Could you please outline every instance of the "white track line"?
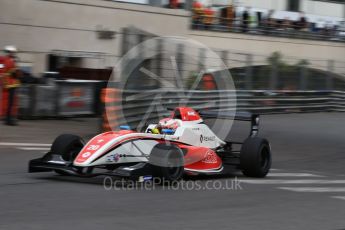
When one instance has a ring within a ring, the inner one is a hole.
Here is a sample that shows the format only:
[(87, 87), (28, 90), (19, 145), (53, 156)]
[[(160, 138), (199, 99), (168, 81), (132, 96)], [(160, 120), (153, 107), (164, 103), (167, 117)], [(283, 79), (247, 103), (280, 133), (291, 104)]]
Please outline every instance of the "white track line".
[(275, 179), (269, 180), (265, 179), (263, 180), (259, 179), (255, 180), (246, 179), (242, 180), (241, 181), (240, 179), (241, 183), (256, 184), (345, 184), (345, 180), (279, 180)]
[(325, 177), (323, 176), (317, 175), (309, 173), (270, 173), (266, 176), (271, 177)]
[(51, 149), (49, 148), (32, 147), (18, 147), (17, 149), (23, 150), (27, 150), (31, 151), (35, 150), (36, 151), (48, 151)]
[(291, 191), (296, 192), (313, 192), (317, 193), (330, 192), (345, 192), (345, 187), (278, 187), (279, 189)]
[(332, 198), (338, 199), (345, 200), (345, 196), (332, 196)]
[(51, 144), (35, 143), (20, 143), (4, 142), (0, 142), (0, 146), (34, 146), (49, 147), (51, 146)]

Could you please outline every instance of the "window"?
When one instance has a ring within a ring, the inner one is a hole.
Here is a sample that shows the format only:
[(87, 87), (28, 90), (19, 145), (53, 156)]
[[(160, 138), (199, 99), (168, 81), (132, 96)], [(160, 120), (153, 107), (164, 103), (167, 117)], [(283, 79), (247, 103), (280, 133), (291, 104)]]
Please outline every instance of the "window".
[(300, 11), (299, 9), (300, 7), (300, 3), (299, 5), (300, 1), (298, 0), (288, 0), (287, 5), (287, 10), (290, 11)]

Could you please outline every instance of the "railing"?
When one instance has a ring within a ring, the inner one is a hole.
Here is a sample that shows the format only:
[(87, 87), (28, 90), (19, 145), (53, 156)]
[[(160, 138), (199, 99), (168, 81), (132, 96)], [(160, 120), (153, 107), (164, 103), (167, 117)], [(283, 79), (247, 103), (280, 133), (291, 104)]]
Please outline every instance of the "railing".
[[(289, 113), (326, 112), (345, 112), (345, 91), (279, 91), (257, 90), (245, 90), (231, 91), (227, 90), (213, 91), (202, 91), (198, 90), (190, 91), (171, 91), (163, 90), (143, 91), (125, 90), (127, 91), (116, 90), (116, 95), (106, 95), (111, 98), (110, 103), (105, 105), (108, 109), (107, 113), (103, 113), (104, 120), (116, 119), (115, 124), (120, 125), (127, 124), (133, 127), (143, 128), (147, 123), (155, 122), (161, 118), (169, 115), (167, 108), (172, 108), (180, 106), (189, 106), (195, 109), (202, 109), (224, 111), (247, 111), (260, 114)], [(74, 82), (59, 82), (54, 86), (25, 86), (20, 89), (19, 94), (19, 110), (21, 118), (32, 118), (59, 117), (88, 115), (95, 116), (101, 114), (100, 107), (100, 91), (95, 84), (88, 82), (83, 84)]]
[(191, 28), (197, 30), (221, 31), (225, 32), (240, 33), (252, 34), (257, 35), (263, 35), (281, 37), (305, 39), (322, 40), (328, 40), (332, 41), (345, 42), (345, 28), (340, 29), (333, 27), (334, 28), (327, 27), (321, 28), (317, 28), (316, 25), (310, 26), (314, 23), (306, 23), (302, 25), (297, 22), (289, 20), (275, 20), (277, 19), (263, 20), (254, 22), (250, 20), (246, 21), (238, 19), (231, 19), (219, 17), (199, 15), (193, 14), (192, 19)]
[(161, 118), (169, 115), (167, 108), (173, 108), (179, 106), (189, 106), (195, 109), (203, 109), (223, 111), (247, 111), (260, 114), (291, 113), (326, 112), (330, 112), (334, 111), (341, 112), (345, 112), (345, 92), (341, 91), (274, 91), (257, 90), (253, 91), (182, 91), (176, 92), (159, 91), (155, 91), (155, 96), (143, 93), (142, 91), (130, 91), (122, 92), (122, 97), (108, 115), (112, 113), (116, 114), (116, 125), (122, 125), (124, 124), (141, 129), (150, 122), (156, 122)]
[(95, 115), (100, 113), (100, 99), (99, 95), (102, 82), (96, 81), (72, 80), (68, 80), (64, 81), (56, 81), (52, 84), (46, 85), (24, 85), (18, 90), (19, 108), (19, 117), (31, 119), (32, 118), (55, 117), (62, 117), (86, 115)]

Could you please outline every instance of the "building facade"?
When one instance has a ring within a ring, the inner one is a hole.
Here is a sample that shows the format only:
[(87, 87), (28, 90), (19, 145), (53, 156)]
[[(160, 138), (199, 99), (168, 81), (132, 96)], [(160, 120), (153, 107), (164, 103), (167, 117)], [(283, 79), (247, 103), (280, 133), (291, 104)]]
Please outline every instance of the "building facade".
[[(2, 0), (0, 10), (0, 28), (1, 32), (0, 41), (0, 47), (7, 45), (13, 45), (18, 46), (21, 65), (36, 74), (51, 70), (51, 66), (54, 56), (58, 56), (61, 62), (69, 62), (72, 66), (95, 68), (101, 68), (112, 67), (122, 54), (122, 29), (131, 25), (159, 36), (182, 36), (198, 41), (215, 50), (229, 50), (235, 53), (249, 53), (261, 55), (263, 58), (277, 51), (291, 57), (313, 59), (334, 60), (345, 62), (345, 43), (326, 41), (318, 41), (260, 36), (245, 34), (236, 34), (211, 31), (196, 31), (190, 30), (191, 13), (181, 9), (168, 9), (143, 5), (100, 0), (68, 0), (62, 1), (44, 0)], [(280, 8), (280, 0), (268, 1), (267, 9), (271, 8), (271, 4), (276, 4)], [(265, 2), (262, 0), (254, 1), (250, 2)], [(247, 5), (244, 1), (242, 5)], [(236, 62), (231, 65), (240, 63)]]

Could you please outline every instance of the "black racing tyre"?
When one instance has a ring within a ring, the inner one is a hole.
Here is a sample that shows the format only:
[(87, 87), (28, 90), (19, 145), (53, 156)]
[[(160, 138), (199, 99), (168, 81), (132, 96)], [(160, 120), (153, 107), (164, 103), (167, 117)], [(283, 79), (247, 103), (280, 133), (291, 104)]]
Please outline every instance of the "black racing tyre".
[(261, 178), (265, 177), (268, 173), (271, 167), (272, 161), (271, 151), (269, 143), (266, 139), (257, 137), (248, 137), (242, 146), (240, 154), (240, 166), (244, 175), (250, 177), (254, 177)]
[[(73, 162), (76, 157), (81, 150), (84, 146), (84, 142), (81, 137), (75, 135), (69, 134), (62, 134), (56, 138), (51, 147), (51, 154), (60, 155), (66, 161)], [(63, 171), (59, 170), (54, 170), (59, 174), (64, 175), (68, 174)]]
[(153, 176), (161, 180), (157, 181), (162, 184), (162, 183), (178, 181), (182, 178), (184, 171), (184, 156), (182, 150), (175, 145), (157, 144), (152, 150), (149, 158), (149, 162), (153, 170)]

